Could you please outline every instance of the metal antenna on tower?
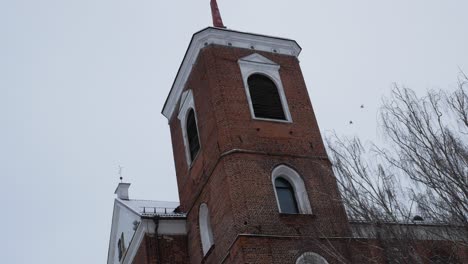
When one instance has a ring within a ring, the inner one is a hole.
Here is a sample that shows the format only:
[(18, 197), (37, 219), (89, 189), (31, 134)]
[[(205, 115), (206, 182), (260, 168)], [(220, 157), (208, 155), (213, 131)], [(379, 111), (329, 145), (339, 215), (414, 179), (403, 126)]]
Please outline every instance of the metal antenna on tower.
[(218, 6), (217, 1), (215, 0), (211, 0), (211, 7), (213, 23), (214, 27), (225, 28), (226, 28), (223, 23), (220, 12)]

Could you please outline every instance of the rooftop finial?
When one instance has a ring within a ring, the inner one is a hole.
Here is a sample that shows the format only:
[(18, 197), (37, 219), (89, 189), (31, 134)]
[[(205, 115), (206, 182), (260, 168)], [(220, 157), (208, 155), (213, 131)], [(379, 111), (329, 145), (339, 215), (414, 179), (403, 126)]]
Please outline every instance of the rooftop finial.
[(211, 0), (211, 6), (213, 23), (214, 27), (225, 28), (225, 27), (222, 20), (220, 12), (218, 7), (217, 2), (216, 0)]
[(123, 180), (122, 171), (123, 167), (121, 165), (117, 166), (119, 167), (119, 169), (118, 173), (120, 177), (119, 176), (121, 183)]

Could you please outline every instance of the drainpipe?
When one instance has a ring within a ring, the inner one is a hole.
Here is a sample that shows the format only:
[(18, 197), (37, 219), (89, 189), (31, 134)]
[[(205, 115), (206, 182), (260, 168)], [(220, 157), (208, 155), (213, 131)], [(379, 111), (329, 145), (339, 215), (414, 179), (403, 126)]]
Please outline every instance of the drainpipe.
[(158, 234), (159, 220), (159, 216), (157, 215), (153, 217), (153, 221), (155, 224), (155, 232), (157, 247), (157, 263), (160, 264), (161, 264), (160, 247), (159, 239)]

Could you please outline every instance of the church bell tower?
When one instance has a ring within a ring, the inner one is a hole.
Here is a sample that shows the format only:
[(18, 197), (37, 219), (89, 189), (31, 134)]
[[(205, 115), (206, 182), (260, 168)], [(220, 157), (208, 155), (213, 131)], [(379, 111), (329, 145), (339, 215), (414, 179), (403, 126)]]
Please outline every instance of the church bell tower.
[(348, 222), (322, 139), (298, 60), (302, 48), (293, 40), (225, 29), (216, 2), (212, 1), (214, 27), (210, 27), (197, 32), (193, 36), (162, 111), (170, 125), (180, 202), (180, 210), (187, 213), (188, 252), (191, 263), (310, 263), (296, 261), (307, 252), (314, 252), (323, 257), (324, 263), (335, 263), (329, 247), (346, 259), (345, 246), (334, 242), (332, 238), (349, 237), (350, 233)]

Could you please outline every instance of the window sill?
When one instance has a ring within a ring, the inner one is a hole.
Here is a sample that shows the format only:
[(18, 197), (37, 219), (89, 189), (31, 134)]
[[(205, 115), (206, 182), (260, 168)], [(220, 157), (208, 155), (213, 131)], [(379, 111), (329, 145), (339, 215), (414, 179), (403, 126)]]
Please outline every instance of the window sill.
[(279, 216), (282, 217), (286, 217), (284, 218), (289, 217), (314, 217), (316, 216), (312, 213), (306, 213), (308, 214), (300, 213), (281, 213), (280, 211)]
[(200, 156), (201, 148), (200, 149), (194, 159), (192, 160), (188, 166), (188, 171), (190, 172), (192, 168), (196, 162), (199, 156)]
[(253, 120), (260, 121), (273, 122), (282, 123), (286, 123), (288, 124), (293, 123), (292, 120), (273, 119), (269, 118), (252, 117)]

